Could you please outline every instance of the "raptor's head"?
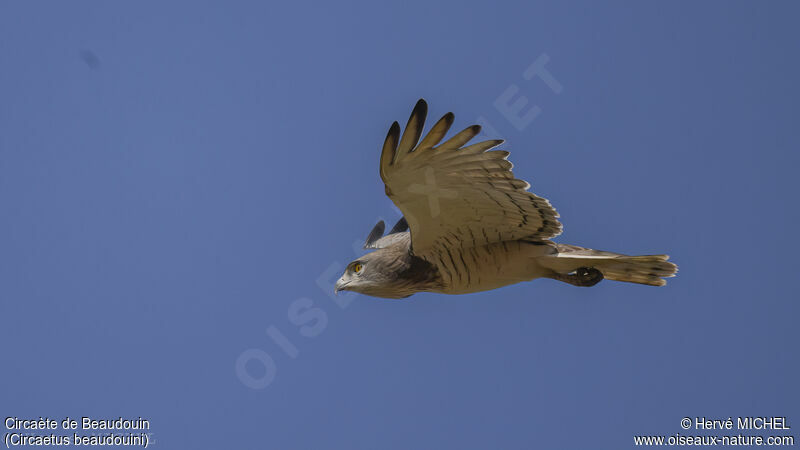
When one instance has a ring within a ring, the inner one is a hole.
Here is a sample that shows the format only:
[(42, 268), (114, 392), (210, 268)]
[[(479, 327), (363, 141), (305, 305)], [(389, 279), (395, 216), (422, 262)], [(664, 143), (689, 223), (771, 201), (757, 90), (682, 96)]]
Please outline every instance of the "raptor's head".
[(376, 297), (391, 298), (404, 298), (418, 291), (411, 282), (403, 276), (409, 266), (405, 261), (408, 257), (392, 248), (385, 248), (364, 255), (349, 263), (340, 279), (335, 284), (336, 293), (343, 290), (352, 291)]
[(405, 218), (401, 218), (388, 234), (384, 236), (385, 225), (383, 221), (378, 222), (367, 237), (364, 248), (377, 250), (362, 256), (350, 263), (342, 276), (335, 285), (335, 291), (348, 290), (375, 297), (390, 298), (405, 298), (417, 292), (428, 290), (436, 283), (441, 281), (435, 268), (425, 261), (410, 254), (410, 236)]

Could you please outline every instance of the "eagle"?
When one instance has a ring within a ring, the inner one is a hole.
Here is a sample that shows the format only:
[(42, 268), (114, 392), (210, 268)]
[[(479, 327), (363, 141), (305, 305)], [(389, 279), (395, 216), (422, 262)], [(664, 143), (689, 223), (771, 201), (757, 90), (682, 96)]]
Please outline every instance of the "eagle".
[(404, 215), (386, 236), (384, 221), (377, 222), (367, 237), (364, 248), (374, 250), (349, 263), (335, 286), (335, 292), (350, 291), (381, 298), (405, 298), (420, 292), (463, 294), (484, 291), (539, 278), (550, 278), (577, 286), (593, 286), (604, 279), (662, 287), (677, 271), (677, 266), (668, 260), (668, 255), (632, 256), (553, 242), (562, 231), (559, 215), (548, 200), (528, 191), (530, 184), (514, 177), (508, 151), (495, 150), (504, 140), (490, 140), (468, 144), (482, 130), (478, 124), (470, 126), (441, 143), (454, 121), (454, 113), (447, 113), (422, 137), (428, 107), (424, 99), (419, 99), (401, 136), (399, 123), (395, 121), (389, 129), (380, 156), (379, 171), (387, 195)]

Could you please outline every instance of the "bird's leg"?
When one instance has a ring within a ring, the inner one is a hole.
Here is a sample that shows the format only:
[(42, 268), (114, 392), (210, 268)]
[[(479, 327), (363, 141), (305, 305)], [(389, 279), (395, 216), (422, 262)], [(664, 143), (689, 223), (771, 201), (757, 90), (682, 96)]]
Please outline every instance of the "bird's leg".
[(581, 267), (576, 270), (576, 275), (583, 284), (580, 286), (593, 286), (598, 283), (604, 279), (604, 275), (599, 269), (593, 268)]
[(593, 286), (605, 278), (604, 277), (601, 271), (595, 268), (581, 267), (576, 269), (574, 273), (565, 274), (554, 273), (549, 277), (560, 281), (571, 284), (575, 286), (588, 287)]

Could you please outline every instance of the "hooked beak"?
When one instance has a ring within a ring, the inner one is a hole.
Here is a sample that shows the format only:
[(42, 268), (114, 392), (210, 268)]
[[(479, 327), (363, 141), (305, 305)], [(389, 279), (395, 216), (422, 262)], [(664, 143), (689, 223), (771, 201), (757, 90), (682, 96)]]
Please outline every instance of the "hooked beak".
[(342, 278), (340, 278), (335, 284), (335, 294), (338, 294), (339, 291), (346, 290), (346, 285), (350, 283), (344, 282)]

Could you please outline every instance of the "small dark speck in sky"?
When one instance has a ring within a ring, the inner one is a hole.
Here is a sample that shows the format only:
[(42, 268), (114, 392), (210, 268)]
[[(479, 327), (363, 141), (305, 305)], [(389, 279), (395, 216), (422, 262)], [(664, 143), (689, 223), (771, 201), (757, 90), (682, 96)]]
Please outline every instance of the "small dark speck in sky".
[(96, 54), (91, 51), (87, 50), (82, 50), (80, 53), (81, 59), (86, 63), (89, 68), (94, 69), (98, 69), (100, 61)]

